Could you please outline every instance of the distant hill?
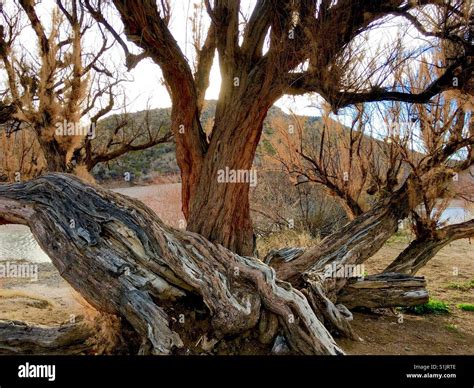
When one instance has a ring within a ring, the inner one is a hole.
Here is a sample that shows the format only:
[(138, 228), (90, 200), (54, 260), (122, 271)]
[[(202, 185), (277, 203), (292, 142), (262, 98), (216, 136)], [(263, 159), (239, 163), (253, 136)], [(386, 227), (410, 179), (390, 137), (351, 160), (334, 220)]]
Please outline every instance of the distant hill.
[[(179, 170), (175, 155), (175, 144), (171, 142), (153, 147), (146, 150), (131, 152), (120, 157), (113, 161), (106, 163), (101, 163), (94, 168), (93, 175), (101, 183), (123, 181), (123, 177), (126, 172), (130, 172), (134, 183), (161, 182), (164, 176), (174, 176), (174, 179), (179, 179)], [(277, 140), (274, 136), (279, 136), (271, 124), (276, 120), (282, 123), (293, 123), (294, 119), (292, 115), (287, 114), (277, 106), (272, 106), (268, 112), (264, 125), (262, 138), (258, 147), (255, 162), (256, 167), (263, 165), (263, 155), (271, 155), (274, 151), (273, 147), (268, 139)], [(152, 125), (169, 127), (171, 109), (167, 108), (148, 110), (148, 115)], [(315, 116), (305, 116), (304, 131), (311, 134), (311, 141), (318, 145), (319, 142), (319, 129), (322, 123), (321, 117)], [(471, 174), (464, 172), (459, 176), (459, 181), (456, 185), (464, 195), (474, 198), (474, 171), (471, 170)], [(202, 123), (204, 128), (211, 128), (217, 101), (208, 99), (205, 103), (202, 115)], [(107, 132), (113, 128), (118, 115), (111, 115), (100, 122), (102, 136), (107, 137)], [(131, 122), (140, 122), (145, 116), (146, 110), (128, 114)], [(379, 140), (372, 139), (374, 141), (384, 143)]]
[[(139, 183), (150, 181), (154, 181), (157, 176), (179, 174), (179, 169), (176, 160), (174, 143), (168, 143), (155, 146), (146, 150), (131, 152), (118, 158), (111, 162), (98, 164), (92, 171), (93, 175), (99, 182), (116, 181), (122, 180), (125, 173), (128, 172), (132, 175), (134, 182)], [(169, 128), (171, 108), (152, 109), (148, 113), (151, 125), (157, 127), (161, 125)], [(280, 108), (273, 106), (269, 111), (264, 126), (264, 133), (271, 135), (274, 132), (268, 123), (275, 117), (279, 117), (290, 122), (291, 116), (284, 113)], [(202, 121), (204, 128), (211, 125), (216, 107), (216, 100), (209, 100), (205, 102), (202, 114)], [(120, 118), (119, 115), (110, 115), (99, 123), (101, 129), (98, 132), (102, 138), (107, 138), (114, 127), (114, 123)], [(129, 122), (138, 122), (144, 119), (146, 111), (140, 111), (129, 114)], [(321, 119), (316, 117), (309, 117), (308, 122), (313, 123)], [(267, 145), (263, 140), (259, 147), (259, 151)], [(259, 159), (260, 152), (258, 152), (257, 159)]]

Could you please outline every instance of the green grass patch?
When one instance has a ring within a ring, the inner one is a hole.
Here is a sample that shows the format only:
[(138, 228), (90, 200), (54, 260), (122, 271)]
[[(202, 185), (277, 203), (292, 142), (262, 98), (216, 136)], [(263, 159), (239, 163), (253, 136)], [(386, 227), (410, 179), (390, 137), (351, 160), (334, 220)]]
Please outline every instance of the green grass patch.
[(464, 311), (474, 311), (474, 304), (468, 303), (459, 303), (461, 304), (457, 304), (457, 308), (458, 308)]
[(473, 279), (462, 282), (452, 282), (448, 283), (447, 288), (456, 290), (465, 291), (469, 291), (470, 289), (474, 289), (474, 279)]
[(449, 314), (449, 306), (445, 302), (438, 300), (434, 299), (430, 299), (428, 302), (422, 305), (415, 306), (404, 308), (406, 312), (419, 315), (432, 314)]

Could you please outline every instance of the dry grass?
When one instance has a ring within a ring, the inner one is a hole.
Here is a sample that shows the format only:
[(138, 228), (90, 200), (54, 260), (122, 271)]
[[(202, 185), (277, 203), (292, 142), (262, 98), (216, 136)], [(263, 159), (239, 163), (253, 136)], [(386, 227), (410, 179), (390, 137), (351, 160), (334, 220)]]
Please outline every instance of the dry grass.
[(270, 250), (274, 249), (276, 250), (289, 247), (297, 247), (308, 248), (317, 244), (320, 240), (311, 236), (308, 232), (301, 232), (293, 230), (288, 230), (277, 233), (273, 233), (267, 237), (257, 238), (257, 248), (259, 257), (261, 258), (265, 257)]
[(47, 299), (39, 297), (36, 295), (21, 291), (8, 289), (0, 289), (0, 298), (3, 299), (29, 299), (33, 300), (49, 305), (50, 303)]
[(143, 186), (138, 186), (114, 189), (117, 192), (140, 200), (152, 209), (160, 218), (166, 224), (176, 228), (185, 228), (184, 217), (181, 210), (181, 184), (177, 183), (171, 183), (170, 184)]

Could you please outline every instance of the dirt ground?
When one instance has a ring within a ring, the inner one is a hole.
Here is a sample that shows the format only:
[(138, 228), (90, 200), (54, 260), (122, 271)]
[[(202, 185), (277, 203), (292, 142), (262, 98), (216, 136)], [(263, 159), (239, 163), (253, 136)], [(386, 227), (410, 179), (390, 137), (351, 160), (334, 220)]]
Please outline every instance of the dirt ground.
[[(445, 315), (416, 315), (403, 313), (403, 323), (393, 310), (386, 309), (373, 312), (355, 312), (353, 326), (362, 340), (352, 341), (345, 339), (338, 339), (339, 345), (349, 354), (474, 354), (474, 312), (462, 311), (455, 306), (459, 303), (474, 303), (474, 288), (464, 290), (452, 287), (474, 279), (474, 241), (462, 240), (453, 243), (442, 250), (419, 274), (426, 277), (431, 297), (449, 303), (450, 313)], [(0, 279), (0, 319), (19, 320), (48, 325), (59, 324), (84, 313), (80, 297), (61, 277), (51, 263), (39, 263), (38, 279), (35, 283), (27, 279)], [(385, 268), (408, 243), (408, 237), (393, 237), (374, 257), (365, 263), (365, 270), (370, 274), (379, 272)], [(180, 212), (176, 204), (171, 208), (167, 207), (150, 188), (134, 189), (124, 189), (119, 191), (141, 198), (171, 224), (175, 224), (179, 217), (172, 215)], [(179, 194), (179, 185), (171, 185), (167, 188), (161, 188), (168, 194)]]
[[(350, 341), (345, 339), (338, 341), (341, 347), (349, 354), (401, 354), (405, 355), (424, 354), (474, 354), (474, 312), (463, 311), (455, 306), (460, 303), (474, 303), (474, 289), (464, 290), (450, 288), (456, 285), (474, 279), (474, 240), (471, 245), (468, 240), (461, 240), (453, 243), (441, 250), (417, 275), (425, 276), (430, 293), (430, 297), (443, 301), (449, 305), (450, 313), (441, 315), (418, 315), (403, 313), (402, 320), (391, 310), (386, 310), (370, 313), (355, 312), (353, 326), (363, 341), (359, 342)], [(373, 257), (365, 263), (365, 269), (369, 274), (379, 272), (386, 267), (407, 243), (407, 237), (397, 238), (391, 240)]]

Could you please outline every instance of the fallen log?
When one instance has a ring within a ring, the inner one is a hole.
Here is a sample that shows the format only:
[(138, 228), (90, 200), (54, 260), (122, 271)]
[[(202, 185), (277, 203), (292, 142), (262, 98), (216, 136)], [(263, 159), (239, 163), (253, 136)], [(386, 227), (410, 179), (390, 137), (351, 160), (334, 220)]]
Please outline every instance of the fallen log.
[(394, 307), (406, 307), (418, 305), (428, 302), (429, 296), (426, 286), (426, 280), (422, 277), (416, 277), (402, 274), (392, 273), (382, 273), (382, 274), (367, 276), (363, 278), (352, 279), (348, 281), (344, 288), (338, 293), (337, 302), (344, 304), (347, 308), (364, 307), (371, 308)]
[(0, 320), (0, 354), (19, 354), (23, 355), (27, 354), (46, 355), (71, 355), (84, 354), (90, 351), (91, 346), (87, 341), (95, 334), (91, 327), (83, 322), (79, 323), (71, 323), (55, 326), (32, 325), (24, 322)]

